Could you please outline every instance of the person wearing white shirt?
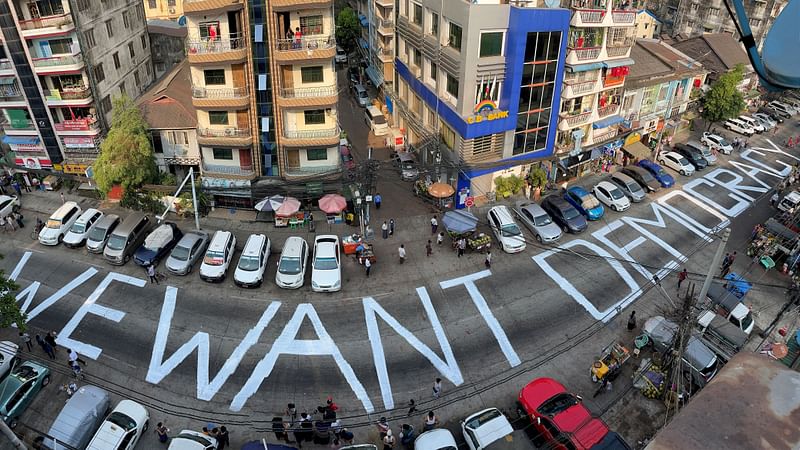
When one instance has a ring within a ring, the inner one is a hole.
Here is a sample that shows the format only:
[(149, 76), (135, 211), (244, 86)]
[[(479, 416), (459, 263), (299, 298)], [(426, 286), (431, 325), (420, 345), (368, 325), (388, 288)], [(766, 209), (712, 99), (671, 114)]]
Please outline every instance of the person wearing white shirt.
[(400, 264), (403, 264), (405, 260), (406, 256), (406, 251), (403, 244), (402, 243), (398, 249), (398, 253), (400, 261)]

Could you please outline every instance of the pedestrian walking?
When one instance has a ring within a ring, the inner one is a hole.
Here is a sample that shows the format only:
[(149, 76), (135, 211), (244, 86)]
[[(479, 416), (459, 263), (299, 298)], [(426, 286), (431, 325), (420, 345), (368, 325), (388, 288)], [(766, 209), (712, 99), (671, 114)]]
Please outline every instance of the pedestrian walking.
[(294, 403), (288, 403), (285, 411), (285, 415), (288, 416), (291, 424), (294, 424), (297, 418), (297, 411), (296, 407)]
[(10, 233), (16, 230), (16, 228), (14, 225), (13, 221), (10, 217), (6, 217), (5, 219), (4, 217), (4, 223), (5, 231)]
[(389, 234), (388, 229), (388, 225), (386, 221), (385, 220), (381, 226), (382, 233), (382, 237), (383, 239), (387, 239)]
[(18, 196), (22, 196), (21, 187), (18, 181), (15, 180), (12, 184), (13, 189), (15, 190)]
[(217, 450), (223, 450), (230, 445), (229, 436), (229, 432), (225, 426), (221, 426), (218, 433), (216, 437), (218, 445)]
[(390, 428), (386, 432), (386, 434), (383, 439), (383, 450), (393, 450), (393, 448), (395, 444), (395, 439)]
[(730, 253), (726, 253), (726, 254), (723, 259), (722, 264), (722, 266), (723, 268), (729, 265), (730, 255)]
[(151, 283), (159, 284), (158, 280), (157, 280), (155, 268), (153, 264), (149, 264), (147, 267), (147, 272), (149, 279)]
[(443, 244), (444, 236), (444, 232), (440, 232), (437, 236), (437, 245), (441, 246)]
[(340, 438), (343, 443), (348, 445), (352, 445), (354, 441), (354, 433), (353, 433), (346, 428), (342, 428), (340, 432)]
[(32, 350), (32, 344), (30, 335), (26, 332), (19, 332), (19, 335), (22, 343), (26, 346), (28, 351), (31, 352)]
[(370, 258), (365, 258), (364, 263), (366, 275), (366, 277), (369, 277), (370, 275), (371, 267), (371, 263), (369, 259)]
[(78, 354), (74, 350), (70, 349), (67, 349), (69, 356), (69, 362), (71, 363), (76, 362), (82, 364), (86, 367), (86, 361), (80, 358)]
[(43, 341), (43, 349), (48, 356), (49, 356), (51, 360), (55, 360), (56, 358), (55, 351), (53, 347), (46, 341)]
[(430, 223), (431, 225), (431, 234), (436, 234), (438, 229), (438, 223), (437, 216), (433, 216), (431, 219)]
[(682, 282), (685, 281), (688, 276), (688, 273), (685, 267), (678, 275), (678, 281), (677, 288), (680, 289)]
[(431, 240), (428, 240), (426, 246), (426, 256), (429, 257), (432, 255), (432, 244)]
[(737, 252), (735, 250), (730, 257), (728, 263), (729, 266), (732, 266), (737, 256)]
[(436, 378), (432, 389), (433, 393), (433, 397), (437, 399), (440, 397), (442, 390), (442, 379), (440, 378)]
[(636, 319), (635, 317), (636, 311), (632, 311), (629, 317), (627, 324), (627, 329), (629, 332), (634, 330), (636, 327)]
[(457, 242), (457, 255), (459, 258), (463, 255), (466, 248), (466, 239), (462, 237)]
[(36, 343), (37, 342), (40, 346), (44, 351), (44, 346), (45, 342), (41, 335), (37, 334), (35, 336)]
[(491, 262), (492, 256), (491, 251), (487, 251), (487, 253), (485, 259), (485, 267), (488, 269), (492, 268), (491, 267)]
[(777, 191), (775, 191), (771, 197), (770, 200), (770, 204), (772, 207), (776, 207), (779, 201), (779, 195)]
[(56, 351), (58, 346), (57, 345), (56, 341), (57, 335), (55, 331), (51, 331), (46, 335), (44, 339), (52, 348), (54, 352)]
[(398, 253), (399, 259), (400, 264), (403, 264), (406, 258), (406, 251), (403, 244), (402, 243), (398, 249)]
[(77, 362), (70, 362), (70, 367), (72, 371), (75, 378), (79, 378), (81, 379), (85, 378), (85, 377), (82, 372), (82, 368), (80, 366)]
[(155, 428), (155, 432), (157, 435), (160, 443), (166, 443), (169, 439), (168, 433), (170, 431), (163, 422), (159, 422)]
[(434, 411), (429, 411), (424, 420), (423, 431), (427, 431), (431, 430), (436, 427), (437, 424), (438, 426), (438, 419), (434, 413)]
[(379, 210), (381, 206), (382, 200), (382, 198), (380, 194), (378, 193), (377, 192), (373, 198), (376, 210)]
[(376, 424), (377, 430), (378, 428), (380, 438), (383, 439), (388, 432), (390, 431), (390, 427), (386, 418), (387, 417), (381, 417)]
[(391, 237), (394, 233), (395, 227), (395, 222), (393, 218), (389, 220), (389, 234)]
[(11, 216), (16, 223), (19, 229), (24, 228), (23, 215), (18, 212), (12, 212)]
[(62, 193), (61, 191), (60, 196), (60, 197), (63, 205), (66, 202), (65, 197), (63, 191)]

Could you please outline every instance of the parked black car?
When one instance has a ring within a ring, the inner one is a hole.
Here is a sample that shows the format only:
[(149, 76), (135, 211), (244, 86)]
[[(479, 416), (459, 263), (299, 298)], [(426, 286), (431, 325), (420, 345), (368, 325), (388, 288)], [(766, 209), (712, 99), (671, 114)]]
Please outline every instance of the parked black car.
[(637, 166), (630, 165), (619, 170), (623, 173), (634, 179), (638, 183), (648, 192), (655, 192), (660, 190), (661, 184), (646, 170)]
[(702, 154), (701, 152), (695, 149), (684, 144), (677, 144), (673, 147), (673, 151), (683, 156), (699, 171), (704, 169), (708, 166), (708, 162)]
[(554, 194), (546, 197), (541, 202), (542, 208), (550, 215), (554, 222), (560, 226), (564, 231), (576, 234), (588, 229), (588, 223), (585, 217), (575, 208), (560, 196)]
[(157, 227), (145, 238), (144, 242), (136, 251), (134, 255), (134, 260), (136, 264), (140, 266), (157, 265), (161, 258), (168, 254), (181, 238), (183, 234), (176, 224), (171, 222), (166, 222)]
[(783, 112), (765, 106), (759, 108), (757, 112), (764, 113), (770, 116), (774, 120), (779, 123), (783, 123), (785, 119), (790, 118), (791, 116)]

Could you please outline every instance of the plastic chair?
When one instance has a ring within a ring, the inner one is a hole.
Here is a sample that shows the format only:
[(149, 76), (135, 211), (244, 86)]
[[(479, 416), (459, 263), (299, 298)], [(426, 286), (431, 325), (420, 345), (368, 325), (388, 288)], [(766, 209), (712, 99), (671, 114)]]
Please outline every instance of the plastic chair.
[(776, 266), (775, 265), (775, 264), (771, 257), (767, 256), (764, 256), (760, 258), (760, 263), (764, 266), (766, 270), (768, 270)]

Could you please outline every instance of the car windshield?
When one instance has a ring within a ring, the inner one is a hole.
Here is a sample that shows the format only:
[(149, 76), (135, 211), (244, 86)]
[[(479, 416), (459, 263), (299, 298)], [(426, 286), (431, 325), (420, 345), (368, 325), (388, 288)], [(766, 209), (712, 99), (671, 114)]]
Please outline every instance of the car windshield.
[(337, 263), (336, 258), (330, 257), (320, 257), (316, 258), (315, 269), (320, 270), (333, 270), (337, 268)]
[(49, 219), (46, 224), (47, 229), (48, 228), (57, 229), (61, 227), (61, 221), (56, 219)]
[(682, 157), (678, 159), (679, 163), (683, 166), (689, 165), (689, 162), (684, 158)]
[(571, 219), (578, 217), (580, 215), (576, 209), (574, 208), (567, 208), (561, 212), (563, 212), (563, 214), (564, 218), (568, 220)]
[(724, 138), (720, 138), (718, 139), (719, 145), (723, 146), (727, 146), (729, 145), (728, 140), (727, 142)]
[(746, 330), (747, 329), (752, 325), (753, 321), (752, 314), (748, 313), (741, 321), (742, 328)]
[(702, 151), (702, 153), (704, 157), (708, 157), (712, 156), (712, 151), (711, 153), (710, 149), (704, 147)]
[(190, 253), (190, 249), (180, 246), (176, 246), (173, 250), (171, 254), (171, 258), (181, 261), (185, 261), (188, 260)]
[(248, 256), (242, 255), (239, 261), (238, 268), (245, 271), (257, 271), (260, 267), (260, 258), (257, 256)]
[(301, 271), (301, 259), (298, 257), (287, 256), (283, 256), (280, 260), (278, 269), (279, 273), (289, 275), (298, 275)]
[(638, 192), (642, 191), (642, 190), (641, 186), (638, 183), (634, 182), (630, 182), (632, 183), (627, 183), (626, 185), (631, 192)]
[(128, 431), (136, 427), (136, 423), (133, 419), (126, 415), (117, 411), (113, 411), (108, 417), (107, 421), (119, 426)]
[(510, 237), (517, 236), (521, 234), (521, 232), (517, 225), (513, 223), (509, 223), (501, 226), (501, 235), (504, 237)]
[(71, 232), (79, 234), (84, 233), (86, 228), (86, 224), (77, 222), (75, 223), (74, 223), (70, 230)]
[(551, 398), (543, 403), (538, 409), (541, 414), (552, 417), (565, 410), (577, 404), (578, 404), (578, 399), (574, 396), (568, 393), (560, 393)]
[(114, 250), (122, 250), (127, 240), (126, 237), (114, 234), (109, 239), (107, 245), (108, 248)]
[[(666, 177), (667, 175), (667, 173), (661, 168), (660, 168), (656, 170), (656, 174), (660, 177)], [(681, 159), (684, 161), (685, 161), (685, 159)]]
[(102, 241), (105, 237), (106, 230), (103, 228), (95, 227), (90, 233), (88, 237), (90, 240), (97, 241)]
[(224, 260), (224, 255), (222, 252), (214, 251), (208, 251), (205, 256), (204, 261), (205, 264), (211, 266), (219, 266), (223, 264)]
[(473, 417), (464, 424), (471, 429), (476, 429), (492, 420), (497, 418), (501, 416), (500, 412), (494, 408), (490, 410), (486, 411), (479, 415)]
[(552, 221), (548, 214), (542, 214), (544, 215), (536, 216), (534, 219), (534, 224), (537, 226), (544, 226), (552, 223)]
[(374, 116), (372, 120), (374, 123), (379, 125), (381, 124), (385, 124), (386, 122), (386, 121), (383, 115), (377, 115), (379, 116)]
[(612, 199), (616, 200), (620, 199), (625, 196), (624, 195), (619, 189), (615, 188), (614, 188), (609, 191), (609, 193)]

